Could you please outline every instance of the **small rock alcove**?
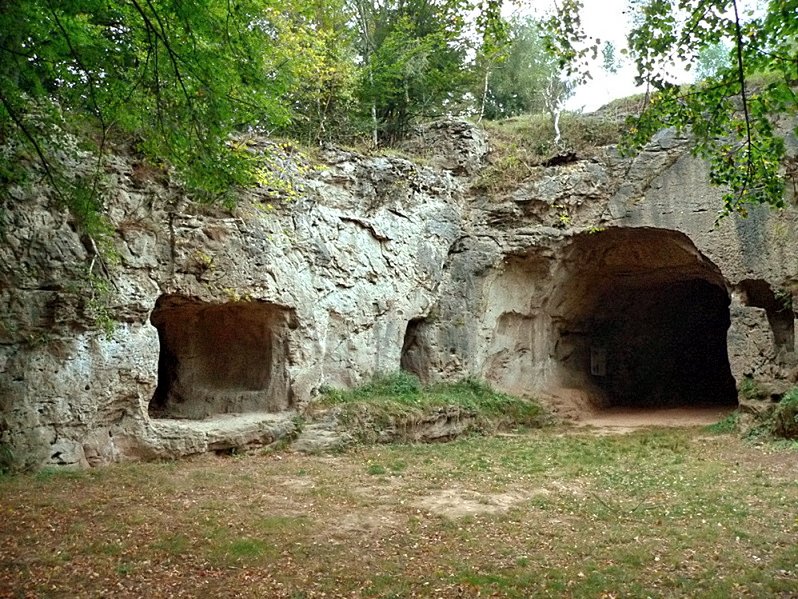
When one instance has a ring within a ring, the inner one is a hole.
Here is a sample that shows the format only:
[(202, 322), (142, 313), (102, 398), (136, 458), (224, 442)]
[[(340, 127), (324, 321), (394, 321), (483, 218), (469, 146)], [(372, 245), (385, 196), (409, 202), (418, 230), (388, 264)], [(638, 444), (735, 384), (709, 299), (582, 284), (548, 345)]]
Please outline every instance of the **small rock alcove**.
[(214, 304), (179, 295), (162, 295), (157, 301), (150, 320), (158, 331), (160, 346), (157, 387), (149, 406), (150, 417), (200, 419), (219, 414), (258, 412), (276, 412), (290, 409), (292, 404), (290, 384), (287, 368), (289, 361), (288, 333), (295, 325), (293, 312), (283, 307), (263, 302), (235, 302)]
[(402, 348), (400, 362), (401, 369), (416, 375), (423, 382), (429, 381), (429, 351), (424, 336), (424, 331), (427, 320), (422, 317), (410, 319), (407, 325)]
[(774, 348), (777, 352), (781, 351), (790, 352), (794, 351), (795, 345), (795, 335), (794, 316), (791, 296), (787, 294), (778, 297), (768, 282), (760, 279), (745, 279), (736, 286), (737, 291), (741, 293), (741, 301), (742, 305), (764, 309), (773, 335)]
[(565, 386), (587, 389), (597, 407), (663, 408), (736, 404), (736, 385), (731, 373), (727, 349), (727, 333), (730, 323), (730, 298), (724, 279), (715, 265), (699, 252), (686, 236), (674, 231), (644, 228), (624, 228), (576, 236), (567, 250), (559, 276), (561, 284), (553, 299), (554, 343), (559, 382)]

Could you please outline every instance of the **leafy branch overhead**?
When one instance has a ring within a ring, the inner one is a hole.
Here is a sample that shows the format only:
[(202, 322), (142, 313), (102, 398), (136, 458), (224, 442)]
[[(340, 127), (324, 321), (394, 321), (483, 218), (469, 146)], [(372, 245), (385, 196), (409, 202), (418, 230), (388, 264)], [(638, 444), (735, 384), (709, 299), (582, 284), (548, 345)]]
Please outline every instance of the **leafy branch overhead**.
[[(633, 119), (625, 148), (630, 151), (641, 148), (656, 132), (668, 127), (691, 134), (694, 153), (709, 161), (712, 182), (725, 187), (723, 214), (737, 212), (745, 214), (747, 205), (760, 203), (783, 208), (785, 180), (785, 127), (781, 118), (798, 113), (798, 0), (771, 0), (761, 10), (744, 13), (738, 0), (628, 0), (636, 21), (628, 39), (630, 54), (637, 68), (637, 82), (653, 92), (643, 114)], [(567, 0), (561, 8), (560, 19), (550, 22), (553, 44), (562, 61), (574, 65), (585, 56), (590, 43), (582, 30), (578, 15), (582, 5), (579, 0)], [(727, 60), (714, 59), (713, 65), (694, 86), (681, 86), (676, 83), (679, 66), (705, 63), (709, 51), (717, 53), (726, 43), (731, 49)]]
[[(200, 4), (159, 0), (74, 0), (66, 3), (47, 0), (11, 0), (0, 9), (0, 129), (4, 139), (17, 139), (20, 144), (32, 146), (45, 166), (57, 158), (51, 146), (59, 146), (67, 133), (76, 135), (84, 148), (102, 155), (107, 137), (131, 136), (135, 143), (156, 161), (164, 161), (178, 169), (188, 186), (215, 197), (249, 177), (250, 163), (226, 146), (231, 132), (254, 124), (270, 128), (286, 123), (290, 113), (283, 100), (292, 89), (294, 72), (301, 68), (295, 59), (311, 46), (312, 35), (306, 14), (300, 8), (287, 15), (278, 10), (280, 3), (257, 0), (208, 0)], [(54, 122), (59, 125), (61, 136), (52, 136)]]
[[(465, 0), (415, 0), (384, 2), (380, 0), (301, 0), (289, 3), (278, 0), (204, 0), (195, 3), (172, 0), (10, 0), (0, 5), (0, 136), (12, 153), (0, 171), (4, 184), (17, 178), (10, 165), (26, 154), (40, 161), (53, 188), (62, 192), (66, 205), (71, 184), (56, 177), (63, 156), (60, 150), (77, 139), (78, 149), (103, 156), (108, 140), (129, 139), (157, 165), (173, 167), (191, 191), (207, 199), (218, 199), (237, 186), (251, 183), (259, 166), (230, 142), (231, 135), (255, 131), (284, 135), (312, 143), (325, 140), (350, 141), (371, 132), (375, 146), (403, 137), (420, 119), (469, 110), (468, 92), (474, 75), (469, 53), (474, 43), (467, 34), (470, 3)], [(493, 11), (482, 25), (500, 32), (499, 2), (493, 2)]]

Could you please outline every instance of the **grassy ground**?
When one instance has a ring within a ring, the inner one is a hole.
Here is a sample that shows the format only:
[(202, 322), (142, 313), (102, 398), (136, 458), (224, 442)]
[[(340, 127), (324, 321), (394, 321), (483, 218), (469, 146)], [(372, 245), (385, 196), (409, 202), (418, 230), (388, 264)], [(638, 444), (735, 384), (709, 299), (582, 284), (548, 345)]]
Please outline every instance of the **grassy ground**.
[(478, 596), (661, 597), (789, 597), (798, 595), (798, 458), (795, 448), (751, 445), (733, 436), (695, 429), (645, 430), (626, 435), (602, 436), (558, 427), (516, 435), (466, 438), (448, 444), (359, 447), (337, 456), (312, 456), (282, 453), (229, 457), (207, 456), (184, 462), (120, 465), (85, 472), (15, 476), (0, 480), (0, 596), (19, 597), (111, 596), (128, 597), (474, 597)]

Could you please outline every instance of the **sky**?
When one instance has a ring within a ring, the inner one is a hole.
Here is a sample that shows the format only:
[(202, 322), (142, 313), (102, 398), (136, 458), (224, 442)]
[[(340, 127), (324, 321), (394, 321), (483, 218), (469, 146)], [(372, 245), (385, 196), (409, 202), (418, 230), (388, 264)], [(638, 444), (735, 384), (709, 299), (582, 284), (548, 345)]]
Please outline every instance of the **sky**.
[[(634, 85), (636, 70), (630, 60), (626, 59), (621, 62), (621, 67), (617, 73), (606, 73), (598, 63), (590, 70), (593, 78), (588, 84), (581, 86), (569, 100), (566, 106), (568, 110), (582, 110), (590, 112), (606, 104), (613, 99), (628, 96), (644, 90)], [(582, 21), (585, 31), (589, 36), (600, 39), (602, 43), (610, 41), (614, 44), (618, 59), (624, 59), (616, 50), (626, 47), (626, 37), (631, 25), (627, 9), (627, 0), (585, 0)]]
[[(566, 110), (590, 112), (595, 110), (614, 99), (631, 95), (644, 90), (635, 86), (634, 81), (636, 70), (628, 59), (624, 60), (618, 72), (613, 74), (605, 72), (601, 67), (600, 59), (590, 68), (592, 80), (576, 89), (574, 94), (566, 103)], [(624, 58), (617, 51), (626, 46), (626, 37), (631, 25), (629, 15), (625, 14), (627, 10), (627, 0), (583, 0), (582, 24), (586, 34), (591, 37), (600, 39), (602, 44), (610, 40), (614, 45), (618, 59)], [(512, 9), (509, 13), (533, 14), (537, 16), (550, 15), (555, 9), (553, 0), (533, 0), (523, 4), (521, 8)]]
[[(603, 43), (611, 41), (616, 49), (616, 56), (623, 61), (617, 73), (608, 73), (601, 68), (601, 53), (590, 69), (592, 80), (577, 88), (574, 94), (566, 103), (565, 109), (575, 111), (592, 112), (614, 99), (643, 92), (645, 88), (635, 86), (636, 69), (631, 60), (622, 56), (618, 51), (626, 46), (626, 37), (632, 25), (627, 0), (584, 0), (581, 20), (585, 33), (590, 37), (599, 39)], [(542, 17), (552, 14), (555, 9), (555, 0), (516, 0), (516, 9), (508, 8), (508, 16), (514, 13), (531, 14)], [(761, 13), (764, 3), (760, 0), (738, 0), (741, 15)], [(693, 75), (683, 66), (669, 67), (669, 74), (674, 77), (677, 83), (689, 83), (693, 81)]]

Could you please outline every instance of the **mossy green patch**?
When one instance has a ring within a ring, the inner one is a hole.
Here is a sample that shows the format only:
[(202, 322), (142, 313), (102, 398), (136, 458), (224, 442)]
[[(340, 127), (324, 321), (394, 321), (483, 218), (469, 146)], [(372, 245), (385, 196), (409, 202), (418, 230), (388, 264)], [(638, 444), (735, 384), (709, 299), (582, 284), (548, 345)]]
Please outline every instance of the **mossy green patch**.
[(378, 376), (368, 383), (353, 390), (326, 389), (319, 401), (321, 407), (336, 406), (340, 411), (340, 418), (361, 441), (373, 441), (379, 438), (380, 431), (387, 429), (411, 429), (416, 423), (435, 418), (469, 419), (464, 431), (474, 432), (512, 428), (532, 428), (542, 426), (546, 420), (545, 412), (537, 402), (496, 392), (483, 382), (472, 379), (466, 379), (458, 382), (423, 386), (414, 375), (401, 371), (391, 374)]

